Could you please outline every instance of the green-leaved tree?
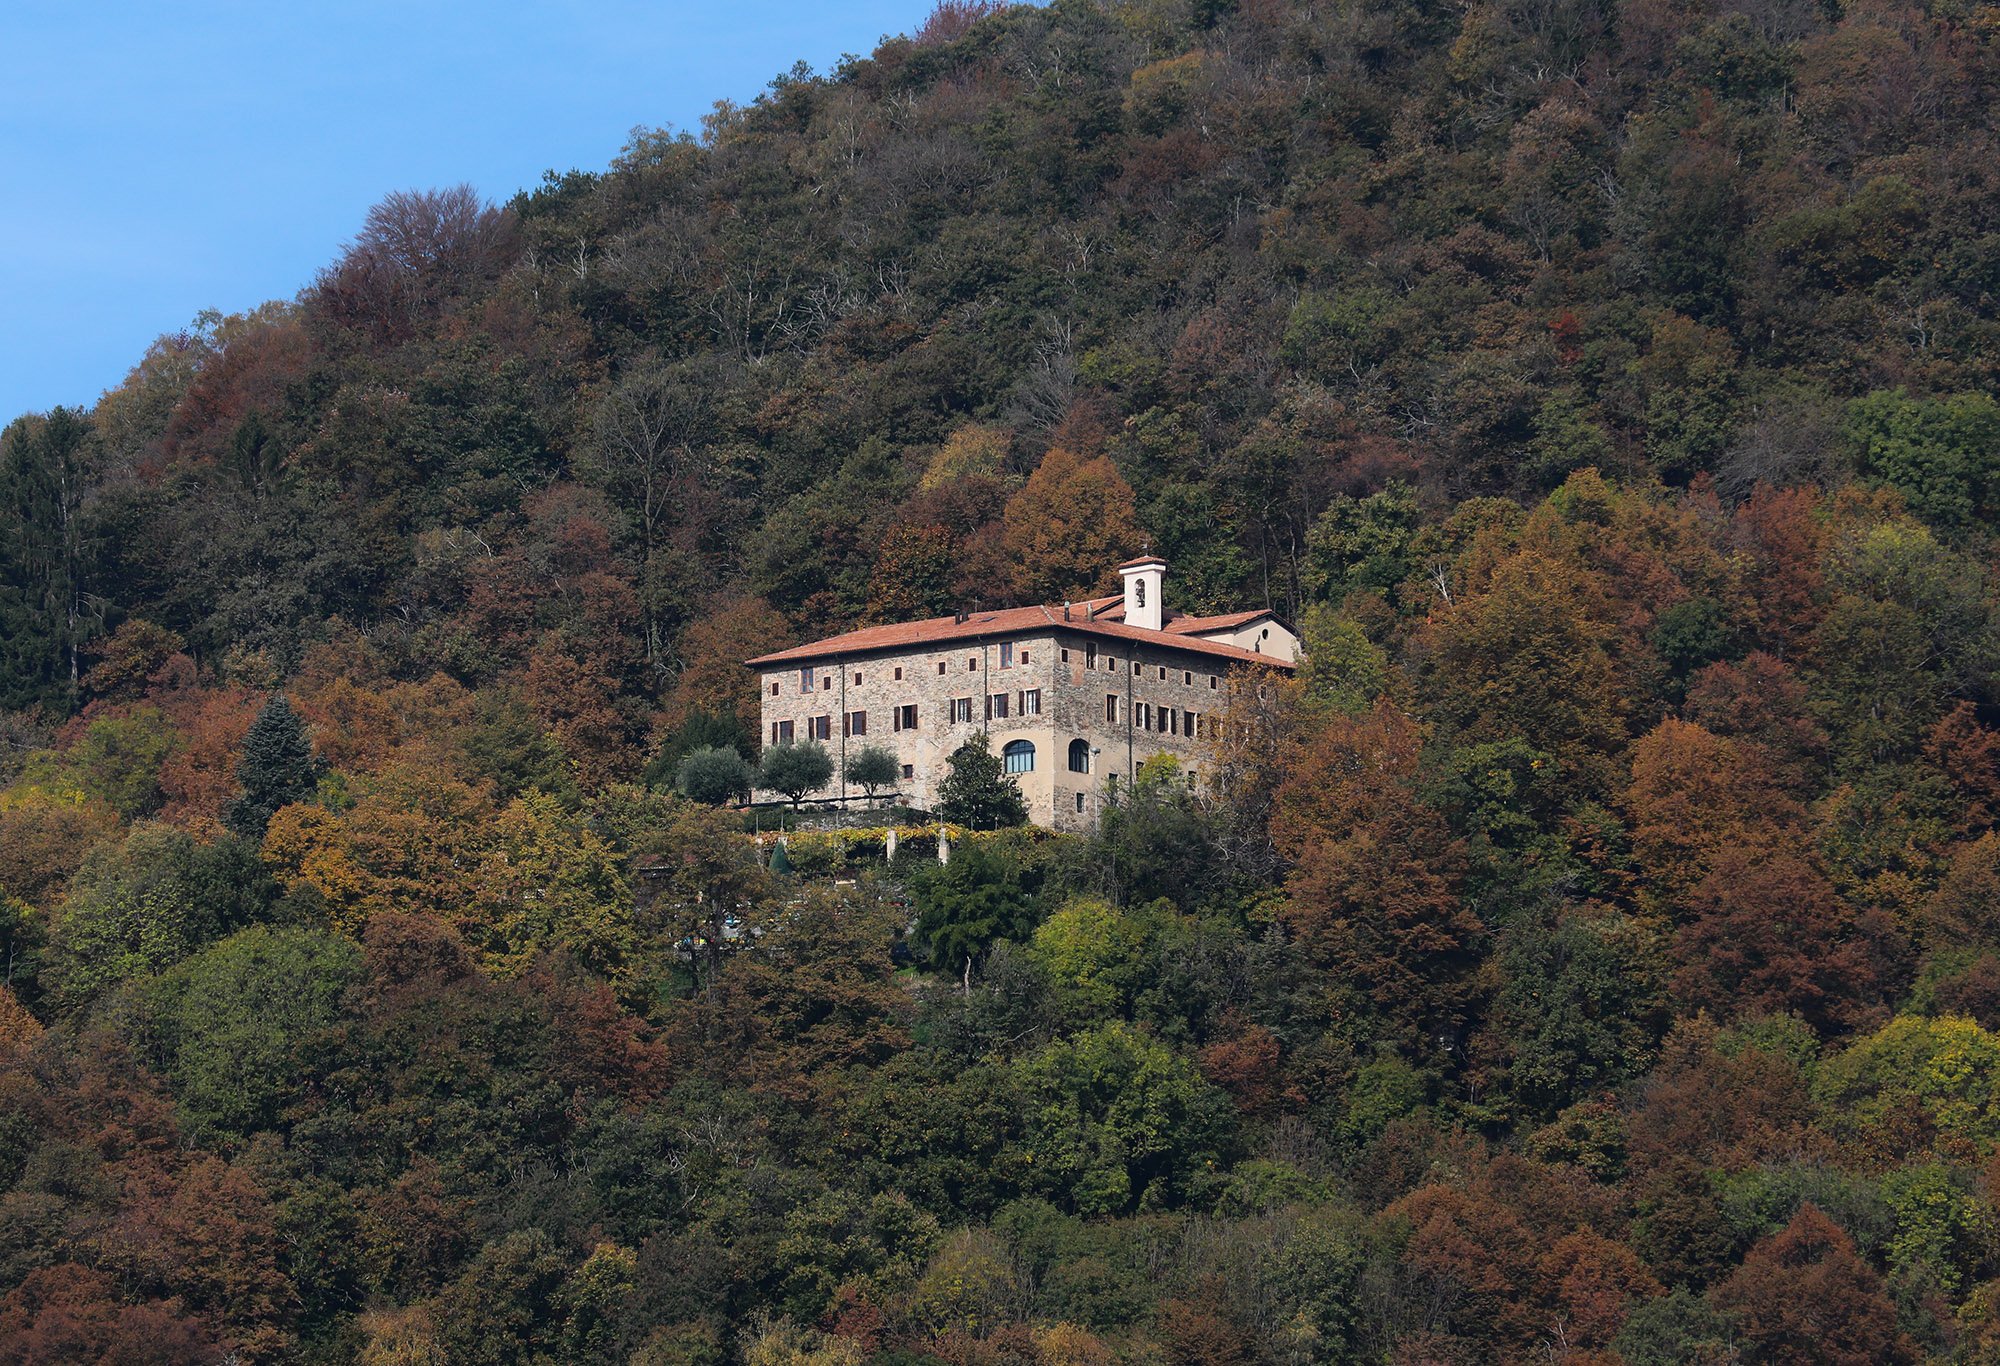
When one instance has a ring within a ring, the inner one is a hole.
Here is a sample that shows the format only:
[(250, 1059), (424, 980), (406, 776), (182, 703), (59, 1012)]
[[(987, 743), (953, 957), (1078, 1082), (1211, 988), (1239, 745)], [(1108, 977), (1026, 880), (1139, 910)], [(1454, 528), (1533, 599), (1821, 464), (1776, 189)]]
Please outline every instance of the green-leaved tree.
[(675, 782), (676, 789), (683, 797), (708, 805), (720, 805), (747, 793), (757, 778), (757, 774), (735, 748), (727, 746), (712, 746), (693, 750), (680, 761)]
[(834, 772), (833, 762), (824, 747), (815, 742), (780, 744), (765, 750), (759, 770), (759, 782), (762, 787), (785, 795), (796, 808), (805, 796), (826, 787)]
[(1026, 810), (1018, 785), (1006, 775), (1002, 759), (993, 752), (985, 734), (980, 734), (962, 744), (947, 760), (949, 772), (940, 786), (939, 814), (944, 820), (980, 831), (1022, 825), (1026, 820)]
[(864, 747), (847, 760), (845, 772), (846, 781), (863, 788), (870, 802), (874, 800), (877, 790), (895, 784), (900, 775), (900, 766), (894, 753), (885, 746), (870, 745)]

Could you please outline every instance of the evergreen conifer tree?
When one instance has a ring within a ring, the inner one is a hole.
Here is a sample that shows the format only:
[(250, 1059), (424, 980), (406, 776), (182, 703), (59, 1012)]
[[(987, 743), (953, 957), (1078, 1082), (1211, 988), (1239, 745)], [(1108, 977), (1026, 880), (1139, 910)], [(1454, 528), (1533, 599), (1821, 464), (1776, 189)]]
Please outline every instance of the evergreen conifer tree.
[(249, 729), (236, 775), (244, 791), (227, 809), (223, 821), (231, 831), (246, 838), (261, 840), (272, 815), (282, 806), (309, 800), (315, 792), (322, 765), (312, 753), (305, 726), (283, 693), (273, 693)]

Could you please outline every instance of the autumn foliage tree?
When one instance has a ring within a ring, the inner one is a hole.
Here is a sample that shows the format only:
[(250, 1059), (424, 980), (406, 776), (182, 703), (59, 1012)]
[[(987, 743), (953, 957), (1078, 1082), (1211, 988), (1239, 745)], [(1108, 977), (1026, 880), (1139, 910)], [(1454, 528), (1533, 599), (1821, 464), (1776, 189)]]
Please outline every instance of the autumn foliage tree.
[(1916, 1349), (1897, 1325), (1896, 1313), (1877, 1274), (1860, 1258), (1849, 1235), (1809, 1203), (1778, 1233), (1762, 1241), (1747, 1254), (1740, 1268), (1713, 1293), (1717, 1304), (1738, 1314), (1744, 1343), (1762, 1360), (1781, 1366), (1869, 1366), (1918, 1360)]
[(1421, 1054), (1465, 1025), (1476, 989), (1472, 978), (1484, 929), (1459, 897), (1465, 855), (1440, 814), (1421, 803), (1415, 792), (1420, 744), (1416, 724), (1385, 701), (1360, 718), (1336, 717), (1323, 732), (1306, 740), (1277, 796), (1272, 822), (1273, 838), (1294, 867), (1286, 883), (1285, 921), (1308, 954), (1384, 1019), (1401, 1045)]
[(1594, 575), (1561, 557), (1533, 549), (1503, 558), (1485, 586), (1435, 612), (1425, 632), (1423, 686), (1432, 715), (1472, 740), (1523, 737), (1556, 756), (1569, 783), (1580, 793), (1601, 794), (1609, 788), (1615, 759), (1625, 747), (1628, 700), (1602, 598), (1603, 588)]
[(1877, 918), (1855, 912), (1809, 864), (1793, 854), (1734, 848), (1724, 851), (1686, 897), (1686, 919), (1674, 942), (1680, 964), (1673, 987), (1683, 1000), (1728, 1014), (1796, 1012), (1822, 1031), (1836, 1032), (1867, 1022), (1879, 1009), (1895, 977), (1891, 933)]
[(1058, 446), (1047, 452), (1022, 489), (1006, 503), (1001, 541), (1014, 573), (1013, 590), (1024, 601), (1046, 602), (1087, 597), (1115, 586), (1114, 567), (1139, 549), (1140, 537), (1131, 487), (1107, 456), (1086, 457)]

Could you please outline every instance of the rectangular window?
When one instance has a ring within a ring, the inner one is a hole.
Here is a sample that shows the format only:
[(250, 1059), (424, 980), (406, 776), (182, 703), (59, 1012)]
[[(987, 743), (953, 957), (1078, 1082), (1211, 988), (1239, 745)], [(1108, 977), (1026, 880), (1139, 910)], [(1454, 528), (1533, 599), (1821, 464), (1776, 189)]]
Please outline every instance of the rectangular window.
[(1183, 682), (1185, 686), (1192, 686), (1192, 675), (1191, 671), (1184, 671)]
[(846, 715), (843, 734), (849, 737), (859, 737), (866, 736), (868, 732), (867, 721), (867, 711), (850, 712)]
[(906, 781), (914, 778), (914, 767), (910, 764), (905, 764), (901, 766), (901, 775)]
[(802, 693), (810, 693), (814, 691), (815, 674), (811, 668), (802, 668), (800, 672), (800, 689)]
[(1135, 677), (1139, 676), (1142, 671), (1142, 666), (1136, 659), (1132, 661), (1131, 670)]
[(1030, 661), (1030, 651), (1024, 648), (1020, 651), (1019, 662), (1025, 666)]
[(937, 671), (940, 676), (944, 675), (946, 672), (946, 665), (944, 661), (939, 661), (937, 667)]
[(1169, 729), (1170, 734), (1177, 735), (1181, 733), (1180, 713), (1174, 709), (1168, 709)]
[(918, 726), (918, 708), (914, 703), (895, 707), (893, 714), (894, 718), (893, 727), (895, 731), (916, 730)]
[(773, 722), (772, 731), (772, 743), (777, 744), (791, 744), (794, 737), (794, 723), (790, 720)]
[(1007, 719), (1009, 715), (1010, 697), (1007, 693), (989, 694), (987, 701), (987, 713), (988, 719)]
[(1039, 689), (1025, 689), (1019, 695), (1019, 714), (1024, 717), (1041, 715), (1041, 702)]
[(863, 680), (863, 674), (857, 671), (853, 675), (853, 684), (857, 686), (861, 685)]
[(780, 685), (775, 681), (770, 684), (770, 693), (773, 697), (779, 695), (780, 689)]
[(1078, 814), (1084, 813), (1085, 803), (1085, 794), (1079, 790), (1074, 796), (1075, 809)]
[(1140, 730), (1151, 730), (1151, 705), (1142, 701), (1134, 704), (1134, 726)]
[(1097, 666), (1097, 648), (1094, 642), (1086, 644), (1086, 668), (1094, 670)]
[(1070, 662), (1070, 653), (1069, 649), (1065, 647), (1060, 650), (1060, 662), (1065, 663)]
[(1014, 644), (1010, 642), (1002, 642), (999, 647), (999, 667), (1003, 669), (1013, 668), (1014, 663)]
[(821, 680), (821, 686), (823, 690), (832, 690), (834, 686), (832, 676), (829, 674), (823, 676)]
[(1175, 709), (1163, 707), (1157, 710), (1156, 723), (1156, 730), (1163, 734), (1174, 733), (1175, 717)]
[(903, 671), (902, 667), (896, 667), (893, 674), (895, 682), (903, 680)]
[(1200, 738), (1200, 715), (1193, 711), (1186, 711), (1184, 715), (1184, 734), (1190, 738)]
[(808, 730), (809, 738), (820, 741), (825, 741), (831, 739), (832, 718), (829, 714), (808, 718)]
[(951, 699), (950, 705), (951, 711), (951, 719), (953, 723), (970, 723), (973, 719), (973, 699), (969, 697)]
[(1217, 675), (1209, 675), (1209, 689), (1214, 690), (1218, 689), (1219, 680)]
[(1165, 681), (1167, 676), (1167, 670), (1164, 666), (1160, 666), (1158, 671), (1159, 681)]
[(968, 671), (977, 671), (979, 667), (979, 661), (977, 657), (969, 657), (967, 660), (967, 667)]
[(1108, 724), (1117, 725), (1119, 717), (1119, 698), (1114, 694), (1109, 694), (1106, 699), (1106, 719)]

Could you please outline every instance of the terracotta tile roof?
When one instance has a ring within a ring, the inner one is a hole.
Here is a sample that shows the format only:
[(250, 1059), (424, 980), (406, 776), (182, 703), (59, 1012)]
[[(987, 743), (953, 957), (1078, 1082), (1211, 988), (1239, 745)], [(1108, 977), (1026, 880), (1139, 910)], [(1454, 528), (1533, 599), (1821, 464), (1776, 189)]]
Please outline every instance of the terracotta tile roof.
[[(1276, 619), (1276, 613), (1268, 609), (1255, 609), (1212, 616), (1194, 616), (1170, 611), (1165, 615), (1164, 632), (1177, 635), (1195, 635), (1236, 629), (1248, 623), (1265, 618)], [(1100, 606), (1097, 620), (1122, 622), (1124, 618), (1123, 596), (1092, 601), (1109, 606)], [(1079, 609), (1087, 604), (1078, 604)]]
[(1192, 633), (1196, 634), (1234, 629), (1263, 618), (1275, 618), (1276, 614), (1268, 609), (1258, 609), (1206, 617), (1175, 616), (1168, 619), (1164, 628), (1171, 633)]
[[(755, 667), (956, 642), (966, 642), (1048, 632), (1057, 629), (1083, 635), (1154, 644), (1237, 662), (1254, 662), (1286, 670), (1296, 667), (1290, 662), (1224, 643), (1191, 637), (1178, 628), (1183, 621), (1197, 623), (1195, 629), (1219, 629), (1216, 623), (1233, 623), (1238, 617), (1176, 618), (1162, 631), (1148, 630), (1123, 624), (1123, 597), (1108, 597), (1072, 604), (1070, 620), (1063, 619), (1061, 606), (1033, 606), (970, 613), (963, 621), (953, 616), (868, 627), (749, 659), (747, 665)], [(1087, 619), (1092, 605), (1100, 609), (1095, 620)], [(1237, 614), (1248, 621), (1267, 613)]]

